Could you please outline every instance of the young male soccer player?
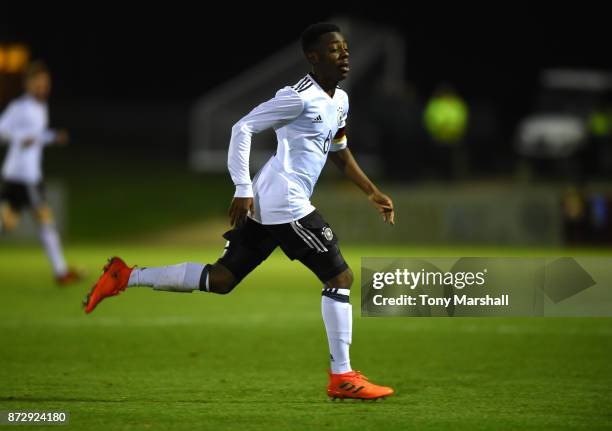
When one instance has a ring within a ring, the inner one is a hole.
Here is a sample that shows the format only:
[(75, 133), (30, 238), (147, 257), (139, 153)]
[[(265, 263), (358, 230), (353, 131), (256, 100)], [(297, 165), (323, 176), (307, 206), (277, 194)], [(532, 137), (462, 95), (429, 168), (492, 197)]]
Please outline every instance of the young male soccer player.
[(64, 257), (59, 236), (54, 223), (52, 211), (45, 200), (42, 178), (42, 155), (44, 147), (52, 144), (65, 145), (68, 141), (67, 131), (55, 131), (48, 129), (48, 111), (47, 102), (51, 87), (51, 76), (44, 63), (34, 62), (27, 68), (25, 75), (25, 93), (9, 104), (0, 117), (0, 143), (7, 143), (9, 147), (2, 168), (2, 186), (0, 190), (0, 232), (13, 230), (18, 225), (20, 212), (25, 208), (32, 208), (40, 228), (40, 237), (46, 253), (51, 263), (56, 280), (61, 286), (77, 281), (81, 278), (80, 274), (67, 266)]
[[(336, 85), (349, 73), (349, 53), (347, 43), (337, 26), (330, 24), (315, 24), (306, 29), (302, 36), (303, 50), (313, 70), (292, 86), (279, 90), (274, 98), (260, 105), (234, 125), (229, 148), (228, 165), (236, 190), (229, 212), (232, 229), (223, 236), (228, 240), (224, 254), (216, 263), (206, 265), (191, 263), (152, 268), (129, 268), (119, 257), (112, 258), (85, 301), (85, 311), (90, 313), (103, 298), (119, 293), (129, 286), (148, 286), (158, 290), (183, 291), (199, 290), (221, 294), (228, 293), (279, 246), (291, 260), (297, 259), (310, 269), (323, 283), (322, 310), (331, 356), (331, 369), (327, 392), (330, 397), (375, 399), (392, 395), (394, 389), (373, 384), (357, 371), (352, 370), (349, 357), (352, 329), (352, 309), (348, 299), (353, 276), (339, 249), (335, 234), (309, 200), (328, 155), (348, 177), (361, 189), (387, 222), (394, 223), (393, 203), (390, 198), (380, 192), (360, 169), (347, 146), (345, 127), (349, 107), (347, 94)], [(278, 142), (277, 151), (251, 181), (249, 170), (249, 158), (252, 135), (270, 128), (275, 130)]]

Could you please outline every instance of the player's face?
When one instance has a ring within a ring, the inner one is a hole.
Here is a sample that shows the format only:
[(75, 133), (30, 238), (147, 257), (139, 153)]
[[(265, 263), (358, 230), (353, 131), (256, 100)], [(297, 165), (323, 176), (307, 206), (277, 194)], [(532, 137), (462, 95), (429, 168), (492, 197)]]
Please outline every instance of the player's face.
[(324, 76), (328, 79), (334, 81), (340, 81), (346, 79), (349, 72), (349, 52), (347, 42), (341, 34), (337, 32), (332, 32), (321, 35), (318, 51), (319, 62), (315, 65), (317, 72)]
[(26, 84), (26, 90), (36, 98), (43, 101), (48, 99), (51, 89), (51, 79), (49, 74), (45, 73), (40, 73), (35, 76), (31, 77)]

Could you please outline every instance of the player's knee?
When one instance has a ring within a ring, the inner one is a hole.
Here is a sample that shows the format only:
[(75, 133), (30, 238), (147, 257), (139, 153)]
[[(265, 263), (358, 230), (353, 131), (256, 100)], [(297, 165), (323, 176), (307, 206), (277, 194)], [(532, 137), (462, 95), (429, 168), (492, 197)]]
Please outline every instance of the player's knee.
[(18, 224), (18, 223), (17, 219), (3, 219), (2, 222), (2, 229), (8, 232), (11, 231), (15, 230)]
[(2, 228), (7, 231), (14, 230), (17, 226), (19, 222), (19, 215), (14, 211), (7, 205), (2, 205), (0, 208), (0, 216), (2, 223)]
[(235, 288), (238, 283), (238, 281), (230, 271), (222, 265), (217, 263), (212, 265), (209, 271), (209, 283), (208, 288), (209, 292), (220, 294), (228, 294)]
[(42, 206), (37, 208), (36, 208), (35, 212), (37, 221), (41, 224), (52, 224), (54, 221), (53, 217), (53, 213), (50, 207), (46, 206)]
[(223, 295), (228, 294), (235, 288), (238, 283), (234, 278), (225, 277), (216, 280), (211, 283), (209, 287), (209, 291), (213, 293), (221, 294)]
[(347, 269), (330, 280), (325, 284), (329, 287), (334, 288), (350, 289), (354, 280), (353, 272), (349, 267)]

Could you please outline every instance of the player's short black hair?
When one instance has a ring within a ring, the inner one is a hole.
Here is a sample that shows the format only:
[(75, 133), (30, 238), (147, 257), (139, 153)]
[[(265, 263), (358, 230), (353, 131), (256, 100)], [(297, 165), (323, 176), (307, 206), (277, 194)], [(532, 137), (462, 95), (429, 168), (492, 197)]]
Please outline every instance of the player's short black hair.
[(336, 25), (331, 23), (317, 23), (313, 24), (306, 28), (302, 34), (301, 39), (302, 48), (305, 53), (311, 50), (318, 40), (321, 35), (332, 32), (340, 32), (340, 28)]

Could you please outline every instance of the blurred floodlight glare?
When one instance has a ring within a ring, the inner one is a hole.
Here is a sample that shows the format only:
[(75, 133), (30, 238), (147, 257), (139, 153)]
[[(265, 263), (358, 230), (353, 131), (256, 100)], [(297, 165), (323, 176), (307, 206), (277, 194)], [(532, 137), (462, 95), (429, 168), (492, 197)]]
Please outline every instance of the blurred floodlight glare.
[(583, 70), (550, 69), (542, 72), (542, 81), (545, 86), (551, 88), (555, 88), (597, 91), (601, 91), (612, 88), (612, 73), (599, 71)]
[(533, 116), (524, 120), (519, 126), (519, 130), (520, 144), (519, 149), (523, 155), (545, 155), (551, 157), (566, 157), (570, 155), (585, 142), (587, 135), (586, 126), (582, 120), (574, 116), (564, 115), (542, 115), (538, 116)]
[(19, 73), (24, 71), (30, 59), (30, 51), (28, 47), (22, 44), (11, 44), (9, 45), (0, 45), (0, 73)]

